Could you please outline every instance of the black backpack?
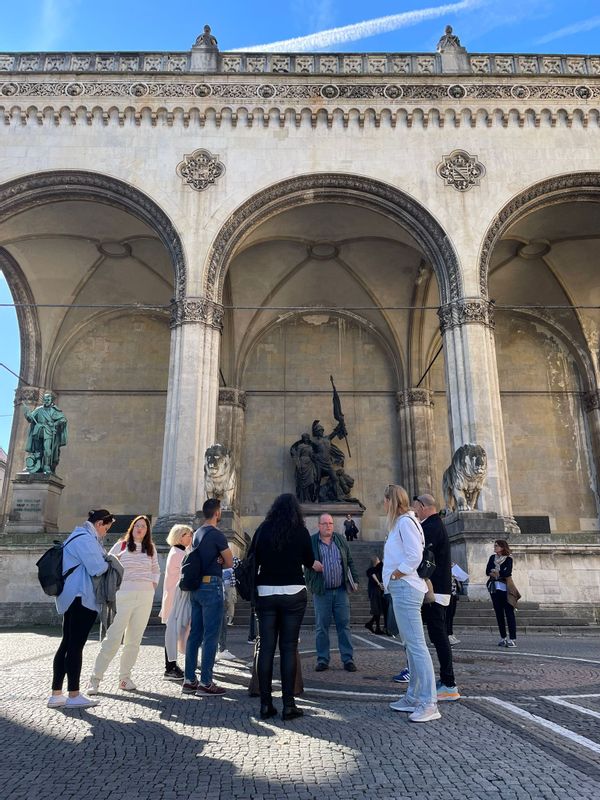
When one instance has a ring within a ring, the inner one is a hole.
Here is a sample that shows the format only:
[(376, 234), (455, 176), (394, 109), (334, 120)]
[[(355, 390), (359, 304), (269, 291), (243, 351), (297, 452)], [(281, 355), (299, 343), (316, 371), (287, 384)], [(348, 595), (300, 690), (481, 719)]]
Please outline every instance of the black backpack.
[[(436, 567), (435, 556), (433, 551), (430, 547), (426, 545), (424, 538), (423, 541), (423, 557), (416, 571), (419, 577), (423, 579), (429, 579), (435, 571)], [(422, 528), (416, 524), (414, 520), (409, 517), (418, 529), (422, 534)]]
[[(63, 552), (65, 544), (55, 539), (53, 546), (48, 549), (41, 557), (36, 564), (38, 571), (38, 580), (44, 593), (50, 596), (57, 596), (62, 593), (66, 579), (79, 565), (76, 565), (63, 574)], [(81, 533), (69, 540), (69, 543), (86, 534)]]
[(196, 546), (188, 553), (184, 557), (182, 561), (179, 584), (180, 590), (188, 592), (197, 590), (201, 585), (204, 572), (203, 561), (200, 551), (200, 544), (205, 535), (205, 530), (200, 537)]

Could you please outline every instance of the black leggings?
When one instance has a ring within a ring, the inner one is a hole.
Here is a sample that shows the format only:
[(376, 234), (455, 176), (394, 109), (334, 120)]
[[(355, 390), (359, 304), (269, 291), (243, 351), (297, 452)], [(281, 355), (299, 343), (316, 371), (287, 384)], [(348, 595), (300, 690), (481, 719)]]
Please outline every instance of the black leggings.
[(505, 615), (508, 626), (509, 636), (510, 640), (516, 640), (516, 623), (514, 609), (508, 602), (507, 597), (507, 591), (498, 590), (491, 594), (491, 598), (496, 616), (499, 632), (502, 639), (506, 638), (506, 634)]
[(65, 613), (63, 619), (63, 633), (61, 642), (53, 661), (53, 672), (52, 691), (62, 691), (65, 675), (67, 676), (68, 692), (79, 691), (83, 649), (93, 625), (97, 617), (97, 612), (83, 606), (80, 597), (76, 597)]
[(257, 670), (262, 704), (269, 704), (272, 700), (272, 688), (273, 664), (276, 646), (279, 638), (281, 679), (283, 703), (286, 708), (294, 705), (294, 689), (296, 674), (296, 656), (299, 634), (307, 603), (307, 593), (304, 589), (293, 595), (274, 595), (258, 597), (256, 608), (259, 624), (260, 639)]

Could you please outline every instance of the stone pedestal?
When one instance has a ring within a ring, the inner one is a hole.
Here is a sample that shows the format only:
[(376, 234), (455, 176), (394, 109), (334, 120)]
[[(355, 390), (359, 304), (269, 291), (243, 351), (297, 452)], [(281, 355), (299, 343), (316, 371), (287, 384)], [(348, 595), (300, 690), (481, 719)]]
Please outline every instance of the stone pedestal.
[(466, 512), (454, 512), (444, 516), (444, 523), (447, 529), (451, 545), (451, 558), (469, 574), (469, 582), (466, 587), (468, 597), (472, 600), (487, 600), (489, 596), (486, 587), (487, 578), (485, 571), (488, 559), (494, 553), (493, 544), (496, 539), (508, 539), (512, 529), (512, 520), (506, 520), (493, 512), (470, 511)]
[(351, 503), (341, 502), (339, 503), (327, 503), (301, 504), (301, 508), (305, 519), (305, 525), (311, 534), (318, 531), (318, 522), (321, 515), (326, 513), (332, 516), (334, 523), (334, 531), (340, 535), (344, 535), (343, 523), (346, 518), (347, 514), (351, 514), (359, 530), (358, 538), (362, 540), (362, 518), (364, 511), (357, 504)]
[(58, 520), (60, 499), (64, 485), (63, 481), (54, 475), (19, 473), (12, 482), (13, 487), (11, 508), (6, 529), (7, 534), (22, 533), (38, 534), (43, 533), (58, 533)]

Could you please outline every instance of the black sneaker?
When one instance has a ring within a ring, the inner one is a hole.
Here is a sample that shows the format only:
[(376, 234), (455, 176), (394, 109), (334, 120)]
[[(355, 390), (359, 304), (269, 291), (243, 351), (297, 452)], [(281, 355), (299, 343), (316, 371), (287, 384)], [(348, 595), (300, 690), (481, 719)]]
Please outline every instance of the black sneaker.
[(350, 672), (354, 672), (358, 671), (356, 666), (352, 660), (351, 660), (343, 664), (344, 670)]
[(165, 671), (163, 676), (165, 680), (174, 681), (182, 681), (184, 678), (184, 673), (182, 669), (175, 665), (172, 669)]
[(315, 670), (317, 672), (325, 671), (329, 669), (329, 666), (327, 662), (322, 661), (318, 661), (316, 665)]

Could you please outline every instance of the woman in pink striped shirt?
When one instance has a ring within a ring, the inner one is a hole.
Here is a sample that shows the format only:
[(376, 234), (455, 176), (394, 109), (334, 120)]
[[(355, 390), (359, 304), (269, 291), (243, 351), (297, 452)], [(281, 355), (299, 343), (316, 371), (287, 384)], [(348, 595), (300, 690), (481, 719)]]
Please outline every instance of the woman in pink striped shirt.
[(128, 691), (135, 691), (136, 687), (131, 678), (131, 673), (139, 652), (141, 641), (151, 612), (154, 595), (160, 576), (160, 569), (155, 547), (152, 541), (150, 521), (147, 516), (141, 515), (133, 519), (124, 538), (116, 543), (109, 552), (119, 558), (124, 568), (123, 580), (117, 596), (117, 612), (98, 653), (87, 690), (87, 694), (98, 694), (99, 686), (110, 663), (116, 654), (122, 641), (124, 646), (121, 654), (119, 672), (119, 688)]

